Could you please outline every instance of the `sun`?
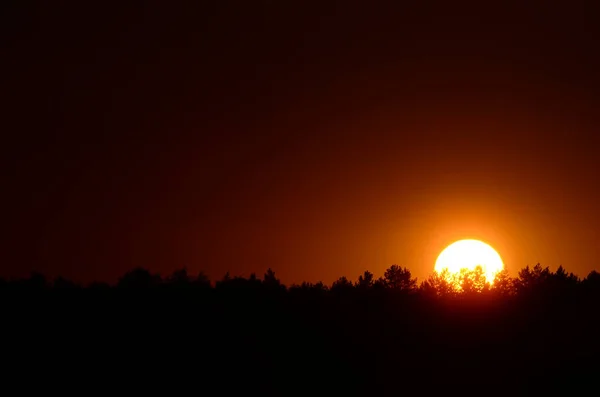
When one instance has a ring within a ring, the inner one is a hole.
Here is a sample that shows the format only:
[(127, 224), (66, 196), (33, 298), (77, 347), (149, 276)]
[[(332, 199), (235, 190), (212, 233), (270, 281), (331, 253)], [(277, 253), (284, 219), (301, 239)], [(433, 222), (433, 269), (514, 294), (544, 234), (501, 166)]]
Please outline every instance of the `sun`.
[(476, 266), (481, 266), (484, 274), (488, 282), (492, 283), (495, 278), (496, 274), (504, 268), (503, 262), (499, 254), (489, 245), (481, 241), (472, 239), (467, 239), (454, 242), (443, 250), (438, 257), (435, 264), (435, 271), (440, 273), (446, 268), (451, 275), (459, 274), (462, 269), (475, 270)]

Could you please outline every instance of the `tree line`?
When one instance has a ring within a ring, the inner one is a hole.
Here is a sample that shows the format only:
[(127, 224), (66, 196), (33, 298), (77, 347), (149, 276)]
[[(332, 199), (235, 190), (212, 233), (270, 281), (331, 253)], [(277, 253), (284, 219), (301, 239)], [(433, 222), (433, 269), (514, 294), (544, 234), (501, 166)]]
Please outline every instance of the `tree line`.
[(121, 276), (115, 285), (96, 281), (84, 287), (60, 276), (50, 281), (41, 273), (32, 273), (29, 278), (8, 280), (0, 279), (0, 290), (22, 289), (33, 290), (77, 290), (81, 289), (100, 290), (118, 289), (122, 290), (163, 289), (236, 290), (261, 289), (292, 293), (312, 292), (317, 293), (345, 294), (384, 291), (401, 294), (431, 297), (466, 297), (474, 295), (508, 297), (521, 296), (533, 294), (567, 293), (600, 291), (600, 273), (593, 270), (583, 279), (561, 266), (554, 272), (538, 263), (534, 266), (527, 266), (519, 271), (515, 277), (511, 277), (506, 269), (497, 273), (494, 280), (488, 281), (480, 265), (473, 270), (463, 269), (458, 273), (451, 273), (446, 269), (441, 272), (435, 272), (419, 283), (407, 267), (393, 265), (385, 270), (383, 276), (376, 278), (372, 271), (365, 271), (354, 281), (345, 276), (341, 276), (331, 284), (304, 282), (287, 286), (281, 281), (270, 267), (261, 278), (252, 272), (249, 277), (233, 276), (228, 272), (220, 279), (213, 282), (202, 272), (195, 275), (190, 274), (186, 268), (177, 269), (171, 274), (165, 277), (141, 267), (134, 268)]
[[(56, 385), (57, 379), (85, 379), (87, 385), (105, 385), (112, 390), (122, 390), (123, 379), (135, 390), (155, 391), (161, 383), (169, 394), (182, 394), (191, 385), (200, 385), (207, 395), (221, 395), (235, 392), (282, 396), (296, 390), (306, 394), (354, 395), (465, 394), (507, 395), (580, 394), (597, 389), (600, 349), (600, 274), (594, 270), (582, 279), (560, 267), (555, 272), (538, 264), (521, 270), (512, 278), (505, 270), (497, 275), (493, 283), (488, 282), (480, 268), (451, 275), (447, 272), (435, 273), (419, 283), (407, 267), (392, 265), (379, 278), (367, 270), (353, 279), (342, 277), (327, 285), (321, 282), (284, 285), (271, 268), (262, 275), (234, 276), (228, 273), (213, 282), (203, 273), (191, 274), (183, 267), (165, 277), (140, 267), (124, 273), (115, 284), (98, 283), (82, 286), (60, 277), (50, 281), (38, 273), (22, 279), (0, 281), (0, 310), (3, 322), (4, 358), (18, 374), (24, 374), (44, 385)], [(51, 376), (47, 384), (38, 380), (45, 374)], [(46, 363), (36, 370), (33, 363)]]

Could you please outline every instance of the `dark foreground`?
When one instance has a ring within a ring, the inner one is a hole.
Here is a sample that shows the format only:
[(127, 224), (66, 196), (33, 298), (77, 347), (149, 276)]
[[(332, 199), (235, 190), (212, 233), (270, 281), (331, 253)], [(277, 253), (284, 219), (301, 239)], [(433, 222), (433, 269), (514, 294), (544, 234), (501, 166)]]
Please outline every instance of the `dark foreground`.
[(491, 294), (469, 297), (435, 298), (385, 291), (327, 291), (256, 288), (138, 288), (98, 288), (30, 291), (18, 289), (2, 291), (4, 385), (23, 392), (36, 389), (46, 392), (160, 393), (206, 395), (243, 393), (265, 395), (315, 394), (346, 395), (476, 394), (485, 395), (535, 395), (539, 394), (586, 395), (600, 394), (600, 327), (597, 294), (570, 294), (555, 298), (528, 296), (500, 298)]

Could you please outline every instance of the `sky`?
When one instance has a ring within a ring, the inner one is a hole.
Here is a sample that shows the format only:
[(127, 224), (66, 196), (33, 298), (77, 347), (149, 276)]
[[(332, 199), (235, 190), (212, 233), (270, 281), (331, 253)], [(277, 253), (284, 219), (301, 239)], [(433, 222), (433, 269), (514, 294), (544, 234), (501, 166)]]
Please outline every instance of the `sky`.
[(229, 273), (244, 276), (272, 267), (284, 283), (331, 281), (343, 275), (355, 280), (365, 269), (380, 275), (393, 263), (408, 267), (421, 280), (432, 272), (436, 257), (446, 245), (462, 238), (479, 238), (496, 248), (511, 273), (527, 265), (563, 266), (581, 276), (600, 268), (599, 150), (600, 58), (596, 49), (600, 33), (589, 1), (473, 2), (239, 1), (226, 0), (179, 6), (156, 2), (7, 2), (1, 16), (2, 164), (4, 206), (0, 277), (26, 276), (32, 271), (88, 282), (92, 280), (112, 280), (138, 265), (165, 274), (185, 265), (192, 274), (202, 270), (214, 279)]

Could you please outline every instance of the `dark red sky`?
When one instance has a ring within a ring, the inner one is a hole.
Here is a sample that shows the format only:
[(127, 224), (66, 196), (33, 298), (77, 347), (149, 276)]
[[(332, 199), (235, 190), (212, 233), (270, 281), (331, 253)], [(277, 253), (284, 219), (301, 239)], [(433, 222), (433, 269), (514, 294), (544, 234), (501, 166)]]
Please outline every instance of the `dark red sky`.
[(560, 264), (582, 276), (598, 266), (600, 251), (600, 219), (598, 173), (600, 168), (598, 23), (592, 2), (501, 2), (415, 2), (414, 6), (368, 2), (213, 1), (187, 7), (147, 1), (138, 3), (38, 2), (26, 6), (15, 0), (2, 12), (3, 160), (3, 195), (6, 199), (0, 263), (2, 276), (26, 275), (32, 270), (84, 280), (111, 280), (138, 264), (163, 273), (185, 265), (193, 272), (204, 270), (213, 278), (228, 272), (243, 275), (273, 267), (285, 283), (322, 280), (328, 282), (343, 274), (353, 278), (368, 268), (378, 275), (393, 262), (408, 267), (421, 279), (431, 272), (435, 258), (444, 246), (462, 237), (479, 238), (495, 246), (511, 270), (539, 262), (554, 268)]

